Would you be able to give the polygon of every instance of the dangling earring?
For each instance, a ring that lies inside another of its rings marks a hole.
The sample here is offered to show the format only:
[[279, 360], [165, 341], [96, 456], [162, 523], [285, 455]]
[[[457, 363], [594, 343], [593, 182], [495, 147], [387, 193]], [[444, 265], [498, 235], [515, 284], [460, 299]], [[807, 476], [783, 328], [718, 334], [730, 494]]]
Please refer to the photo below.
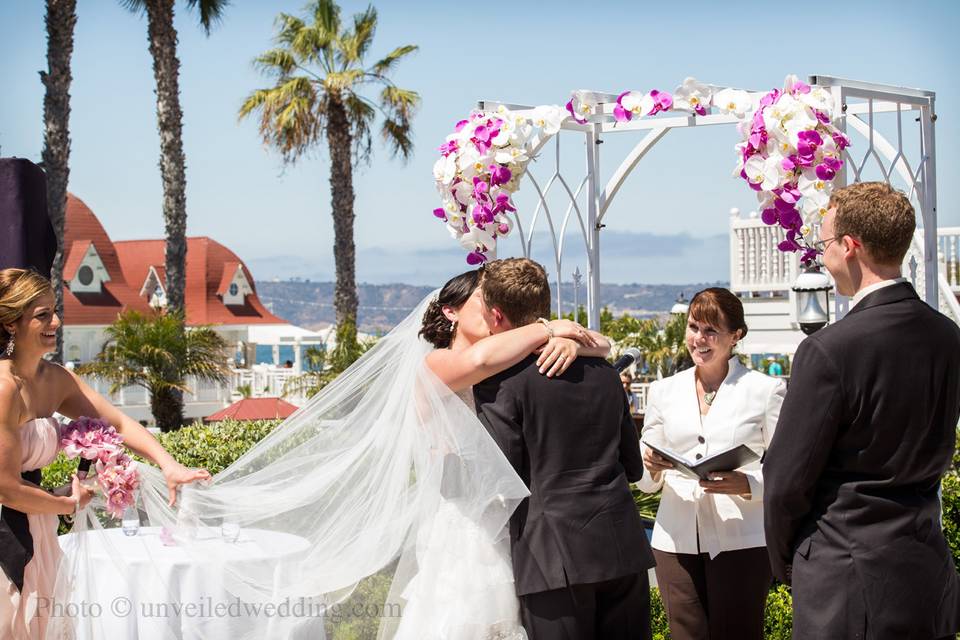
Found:
[[456, 329], [457, 320], [452, 320], [450, 326], [450, 330], [451, 334], [455, 333]]
[[12, 357], [14, 353], [15, 345], [14, 335], [11, 334], [8, 341], [5, 351], [7, 357]]

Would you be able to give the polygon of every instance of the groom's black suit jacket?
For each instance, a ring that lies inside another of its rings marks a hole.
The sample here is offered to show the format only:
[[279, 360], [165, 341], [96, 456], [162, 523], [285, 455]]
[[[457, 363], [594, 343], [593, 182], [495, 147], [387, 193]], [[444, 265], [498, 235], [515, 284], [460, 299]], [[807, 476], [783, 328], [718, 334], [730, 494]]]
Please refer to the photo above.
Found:
[[532, 493], [521, 504], [511, 518], [512, 558], [518, 596], [563, 588], [569, 585], [595, 583], [645, 571], [655, 563], [628, 484], [639, 480], [644, 472], [638, 438], [617, 372], [602, 358], [577, 358], [563, 375], [551, 379], [539, 374], [534, 355], [513, 367], [474, 386], [478, 415]]
[[960, 327], [919, 299], [909, 283], [888, 286], [866, 296], [845, 318], [805, 339], [796, 352], [790, 384], [763, 467], [766, 540], [775, 576], [794, 583], [795, 638], [936, 638], [957, 631], [960, 588], [952, 557], [941, 530], [938, 491], [942, 475], [950, 468], [960, 410]]

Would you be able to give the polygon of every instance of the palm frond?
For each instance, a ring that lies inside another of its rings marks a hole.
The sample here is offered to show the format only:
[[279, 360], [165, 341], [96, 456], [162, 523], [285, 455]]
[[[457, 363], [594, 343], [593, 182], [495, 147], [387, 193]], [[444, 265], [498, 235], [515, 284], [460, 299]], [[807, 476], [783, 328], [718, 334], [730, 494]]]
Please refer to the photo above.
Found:
[[337, 56], [337, 61], [341, 70], [348, 69], [352, 66], [360, 64], [373, 39], [377, 23], [377, 11], [370, 5], [363, 13], [354, 15], [354, 24], [352, 29], [343, 33], [338, 39]]
[[307, 63], [319, 63], [327, 73], [332, 70], [333, 46], [337, 35], [328, 33], [324, 28], [314, 24], [302, 28], [291, 42], [290, 47], [297, 57]]
[[379, 77], [386, 76], [395, 67], [399, 60], [419, 49], [419, 47], [414, 45], [405, 45], [395, 49], [386, 56], [374, 64], [371, 69], [372, 73]]
[[342, 93], [350, 90], [364, 78], [365, 74], [361, 68], [353, 68], [342, 71], [338, 71], [327, 74], [324, 80], [324, 84], [327, 89], [337, 93]]
[[340, 15], [340, 8], [334, 0], [316, 0], [312, 5], [308, 5], [308, 9], [312, 15], [316, 24], [329, 34], [338, 34], [341, 26]]
[[199, 19], [200, 25], [208, 36], [211, 28], [221, 22], [226, 8], [229, 4], [229, 0], [187, 0], [188, 7], [192, 9], [199, 7]]
[[381, 104], [385, 110], [394, 116], [397, 120], [405, 122], [411, 120], [420, 104], [421, 98], [417, 92], [400, 88], [393, 85], [387, 85], [382, 91], [380, 97]]
[[413, 150], [413, 143], [411, 135], [412, 128], [408, 123], [404, 123], [390, 118], [385, 118], [381, 128], [381, 135], [383, 139], [387, 144], [394, 156], [399, 156], [405, 160], [409, 159]]
[[367, 100], [354, 92], [348, 92], [343, 101], [347, 114], [348, 119], [351, 123], [354, 146], [353, 150], [355, 163], [366, 162], [370, 158], [372, 146], [371, 126], [376, 116], [376, 110]]
[[288, 47], [292, 45], [299, 32], [304, 29], [305, 25], [304, 20], [286, 13], [280, 13], [277, 17], [275, 21], [277, 29], [277, 33], [275, 37], [275, 41], [281, 44], [287, 45]]
[[240, 114], [241, 119], [254, 111], [260, 111], [259, 131], [265, 143], [279, 149], [286, 162], [293, 162], [314, 143], [322, 132], [325, 121], [322, 105], [310, 80], [302, 76], [294, 76], [283, 81], [272, 89], [259, 90], [250, 95], [241, 107]]
[[289, 50], [277, 48], [278, 49], [272, 49], [256, 57], [253, 62], [254, 67], [265, 74], [277, 77], [282, 77], [290, 75], [297, 67], [297, 62], [295, 57]]

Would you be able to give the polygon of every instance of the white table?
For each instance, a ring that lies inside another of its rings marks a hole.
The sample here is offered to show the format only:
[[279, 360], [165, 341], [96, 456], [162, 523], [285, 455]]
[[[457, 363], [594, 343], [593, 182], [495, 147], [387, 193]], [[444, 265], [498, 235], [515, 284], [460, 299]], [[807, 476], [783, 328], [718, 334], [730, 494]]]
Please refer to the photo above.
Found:
[[60, 536], [60, 541], [66, 555], [65, 562], [80, 548], [78, 535], [86, 536], [86, 549], [96, 568], [94, 576], [77, 576], [71, 601], [85, 606], [84, 613], [76, 617], [77, 639], [158, 640], [232, 640], [288, 637], [288, 625], [299, 625], [297, 636], [324, 639], [322, 609], [315, 601], [303, 602], [295, 609], [296, 600], [290, 600], [285, 610], [281, 600], [273, 602], [271, 610], [263, 601], [250, 601], [228, 592], [225, 585], [225, 576], [231, 569], [256, 570], [256, 563], [273, 584], [258, 584], [258, 588], [274, 594], [310, 547], [307, 540], [290, 534], [259, 529], [242, 529], [236, 542], [225, 542], [218, 529], [206, 528], [197, 530], [189, 551], [182, 545], [165, 546], [157, 527], [144, 527], [134, 536], [125, 536], [120, 528]]

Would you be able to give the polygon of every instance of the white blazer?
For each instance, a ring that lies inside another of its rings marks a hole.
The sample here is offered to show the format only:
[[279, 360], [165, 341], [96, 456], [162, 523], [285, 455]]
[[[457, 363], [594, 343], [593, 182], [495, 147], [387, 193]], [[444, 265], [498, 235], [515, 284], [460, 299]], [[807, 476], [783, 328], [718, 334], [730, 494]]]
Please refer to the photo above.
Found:
[[[719, 388], [708, 414], [700, 418], [694, 367], [653, 383], [649, 390], [642, 439], [674, 451], [691, 460], [704, 457], [742, 443], [762, 456], [771, 441], [786, 390], [784, 381], [745, 368], [735, 356], [729, 360], [729, 373]], [[765, 546], [763, 515], [763, 479], [760, 462], [757, 461], [739, 470], [747, 475], [751, 490], [750, 497], [705, 493], [698, 483], [674, 470], [663, 471], [659, 482], [654, 482], [648, 471], [636, 485], [644, 492], [652, 493], [663, 490], [652, 539], [652, 548], [675, 553], [695, 554], [699, 551], [709, 553], [711, 558], [724, 551]]]

